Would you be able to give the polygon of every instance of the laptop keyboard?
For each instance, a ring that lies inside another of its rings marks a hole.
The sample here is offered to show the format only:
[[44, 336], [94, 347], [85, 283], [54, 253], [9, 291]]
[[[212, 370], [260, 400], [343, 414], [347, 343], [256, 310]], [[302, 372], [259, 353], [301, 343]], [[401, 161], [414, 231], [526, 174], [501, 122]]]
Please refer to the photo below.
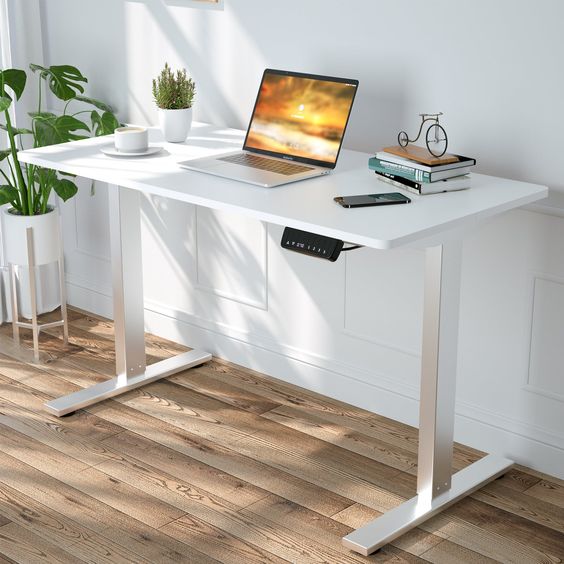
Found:
[[264, 170], [288, 176], [301, 173], [312, 170], [315, 170], [311, 167], [263, 157], [247, 153], [241, 153], [239, 154], [218, 158], [218, 160], [258, 169]]

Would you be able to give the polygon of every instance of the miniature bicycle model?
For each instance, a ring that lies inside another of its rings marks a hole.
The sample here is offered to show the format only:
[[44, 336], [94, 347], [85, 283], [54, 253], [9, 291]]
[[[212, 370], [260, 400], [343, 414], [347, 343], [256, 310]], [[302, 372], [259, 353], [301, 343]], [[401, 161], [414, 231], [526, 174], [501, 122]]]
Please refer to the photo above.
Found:
[[415, 139], [409, 139], [408, 135], [405, 131], [401, 131], [398, 135], [398, 142], [400, 146], [405, 147], [410, 143], [417, 142], [421, 134], [425, 123], [432, 122], [427, 129], [425, 138], [428, 151], [435, 157], [440, 157], [444, 155], [447, 149], [448, 143], [447, 135], [445, 130], [439, 123], [439, 116], [444, 114], [441, 112], [437, 114], [419, 114], [422, 120], [419, 131]]

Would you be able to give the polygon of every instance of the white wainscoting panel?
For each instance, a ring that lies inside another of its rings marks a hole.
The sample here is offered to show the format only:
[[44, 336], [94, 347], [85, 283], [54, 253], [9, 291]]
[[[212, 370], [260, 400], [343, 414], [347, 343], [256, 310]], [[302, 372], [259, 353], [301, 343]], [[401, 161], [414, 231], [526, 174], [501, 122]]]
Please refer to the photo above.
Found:
[[267, 223], [245, 218], [237, 214], [205, 208], [195, 208], [196, 252], [196, 288], [244, 304], [253, 306], [264, 310], [268, 309], [267, 248]]
[[530, 360], [527, 384], [529, 390], [546, 395], [564, 403], [564, 280], [560, 280], [537, 276], [534, 280], [534, 291], [530, 347]]
[[74, 179], [79, 188], [77, 195], [65, 203], [60, 203], [64, 244], [66, 279], [67, 283], [102, 295], [111, 295], [111, 275], [109, 257], [108, 186], [103, 183], [96, 183], [94, 191], [91, 190], [91, 183], [88, 179]]

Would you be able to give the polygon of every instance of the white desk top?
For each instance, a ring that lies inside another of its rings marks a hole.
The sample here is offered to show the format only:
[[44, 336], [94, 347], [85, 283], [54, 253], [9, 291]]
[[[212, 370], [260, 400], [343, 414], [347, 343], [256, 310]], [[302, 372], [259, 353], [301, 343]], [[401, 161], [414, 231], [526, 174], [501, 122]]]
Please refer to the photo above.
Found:
[[410, 195], [412, 203], [407, 205], [344, 209], [333, 201], [334, 196], [396, 191], [395, 187], [378, 180], [366, 164], [370, 154], [343, 150], [335, 170], [329, 175], [268, 189], [179, 168], [176, 163], [180, 161], [241, 148], [245, 132], [195, 123], [186, 144], [162, 143], [159, 130], [151, 129], [151, 142], [161, 142], [166, 149], [158, 155], [132, 159], [107, 157], [99, 151], [100, 147], [113, 142], [113, 138], [103, 137], [19, 152], [22, 161], [96, 180], [215, 209], [230, 210], [271, 223], [293, 227], [380, 249], [389, 249], [444, 234], [453, 229], [469, 227], [481, 220], [546, 197], [549, 190], [544, 186], [473, 174], [473, 188], [464, 191], [424, 196]]

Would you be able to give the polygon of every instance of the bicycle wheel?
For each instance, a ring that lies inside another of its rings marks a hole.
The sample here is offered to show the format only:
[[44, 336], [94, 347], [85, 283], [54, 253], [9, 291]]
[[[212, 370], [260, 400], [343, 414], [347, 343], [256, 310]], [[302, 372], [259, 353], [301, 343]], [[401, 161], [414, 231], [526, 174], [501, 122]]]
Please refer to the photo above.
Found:
[[436, 157], [440, 157], [445, 154], [448, 144], [448, 138], [445, 130], [440, 124], [434, 123], [428, 129], [426, 135], [426, 142], [427, 148], [432, 155]]
[[409, 142], [408, 135], [405, 131], [401, 131], [398, 135], [398, 142], [401, 147], [405, 147], [407, 146]]

